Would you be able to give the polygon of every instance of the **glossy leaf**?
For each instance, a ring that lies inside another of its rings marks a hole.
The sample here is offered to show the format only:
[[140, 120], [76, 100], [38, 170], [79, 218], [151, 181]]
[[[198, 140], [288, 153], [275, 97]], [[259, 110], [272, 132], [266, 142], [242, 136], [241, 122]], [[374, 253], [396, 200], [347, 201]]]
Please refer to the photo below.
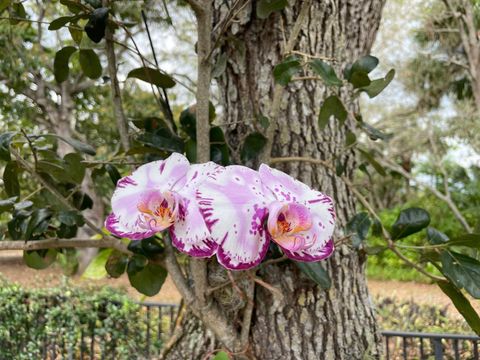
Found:
[[78, 45], [80, 45], [81, 42], [83, 37], [83, 32], [73, 26], [69, 26], [68, 29], [71, 36], [74, 42]]
[[48, 227], [49, 221], [53, 214], [52, 210], [46, 209], [35, 209], [32, 213], [27, 225], [24, 236], [27, 241], [33, 238], [37, 235], [44, 233]]
[[267, 138], [259, 132], [255, 132], [248, 135], [245, 140], [241, 152], [241, 159], [245, 162], [257, 158], [267, 143]]
[[480, 249], [480, 234], [478, 233], [471, 233], [467, 234], [464, 234], [446, 242], [446, 245], [451, 246], [462, 246], [471, 248]]
[[20, 196], [20, 187], [18, 179], [18, 166], [15, 161], [11, 161], [6, 164], [4, 171], [3, 176], [4, 187], [5, 191], [9, 197]]
[[104, 38], [108, 19], [109, 9], [101, 7], [103, 8], [98, 8], [94, 10], [90, 16], [88, 21], [84, 28], [87, 35], [93, 42], [98, 43]]
[[259, 19], [265, 19], [273, 12], [283, 10], [287, 5], [288, 7], [288, 0], [260, 0], [258, 1], [257, 2], [256, 9], [256, 13]]
[[0, 159], [6, 161], [10, 161], [11, 158], [10, 153], [9, 147], [12, 140], [14, 136], [18, 134], [18, 132], [14, 131], [11, 131], [0, 134]]
[[437, 283], [440, 288], [452, 301], [455, 307], [464, 318], [475, 333], [480, 336], [480, 318], [478, 314], [469, 301], [457, 288], [450, 283], [445, 281], [442, 281]]
[[68, 177], [72, 180], [73, 183], [80, 184], [85, 176], [86, 170], [86, 166], [82, 163], [83, 159], [80, 154], [76, 153], [69, 153], [64, 156], [65, 168], [67, 172]]
[[127, 76], [127, 78], [136, 78], [159, 87], [162, 88], [172, 88], [176, 84], [172, 77], [164, 73], [163, 73], [156, 69], [147, 67], [142, 67], [130, 71]]
[[359, 248], [362, 243], [366, 238], [368, 234], [371, 225], [371, 221], [369, 216], [367, 212], [360, 212], [353, 217], [346, 225], [346, 231], [347, 235], [352, 234], [351, 238], [352, 244], [354, 248]]
[[110, 164], [106, 164], [105, 167], [105, 169], [106, 171], [115, 187], [119, 179], [120, 181], [121, 176], [117, 169], [114, 165]]
[[412, 207], [401, 211], [396, 221], [392, 226], [391, 235], [393, 240], [395, 240], [403, 238], [420, 231], [428, 226], [430, 222], [430, 218], [429, 214], [426, 210], [419, 208]]
[[370, 55], [366, 55], [354, 62], [351, 68], [351, 73], [358, 72], [356, 71], [362, 72], [369, 73], [376, 68], [379, 62], [378, 58], [375, 57]]
[[319, 59], [315, 59], [309, 62], [310, 67], [321, 77], [327, 86], [341, 86], [343, 83], [337, 76], [332, 66], [323, 61]]
[[371, 83], [367, 86], [360, 89], [361, 91], [365, 91], [371, 99], [372, 98], [373, 98], [380, 94], [390, 83], [394, 78], [395, 74], [395, 70], [391, 69], [384, 78], [376, 79], [371, 81]]
[[363, 121], [360, 121], [360, 128], [368, 135], [371, 140], [375, 141], [380, 139], [381, 140], [387, 140], [391, 138], [392, 136], [391, 134], [387, 134]]
[[432, 227], [428, 227], [427, 230], [427, 238], [430, 244], [435, 245], [446, 243], [450, 240], [449, 239], [447, 235]]
[[87, 144], [75, 139], [62, 136], [55, 134], [45, 134], [38, 136], [45, 137], [54, 137], [60, 140], [65, 142], [71, 146], [76, 150], [80, 152], [82, 152], [89, 155], [96, 155], [96, 151], [95, 150], [91, 145]]
[[77, 17], [73, 16], [64, 16], [56, 19], [51, 22], [48, 28], [48, 30], [57, 30], [61, 28], [71, 21], [75, 19]]
[[138, 136], [137, 140], [142, 143], [154, 148], [165, 151], [184, 153], [184, 144], [183, 139], [177, 136], [172, 135], [168, 130], [164, 129], [160, 129], [152, 133], [145, 133]]
[[116, 278], [120, 277], [126, 270], [128, 262], [128, 256], [116, 250], [113, 250], [108, 259], [105, 265], [105, 268], [107, 272], [111, 277]]
[[299, 262], [295, 261], [294, 263], [300, 268], [300, 270], [316, 283], [323, 289], [328, 290], [331, 286], [331, 280], [327, 271], [323, 267], [320, 262]]
[[88, 10], [88, 8], [86, 8], [79, 2], [81, 1], [69, 0], [60, 0], [60, 3], [63, 5], [67, 6], [68, 8], [71, 12], [76, 14], [80, 12], [81, 11]]
[[17, 199], [17, 197], [10, 197], [12, 198], [4, 199], [0, 199], [0, 214], [4, 212], [9, 212], [13, 210], [14, 208], [15, 203]]
[[69, 72], [69, 62], [71, 55], [77, 51], [77, 48], [73, 46], [67, 46], [58, 51], [55, 55], [54, 64], [54, 72], [55, 80], [59, 83], [63, 82], [68, 78]]
[[162, 266], [147, 262], [143, 267], [139, 265], [139, 261], [135, 259], [140, 255], [134, 255], [128, 264], [127, 269], [128, 276], [130, 283], [136, 290], [145, 295], [150, 296], [156, 295], [160, 290], [167, 276], [167, 271]]
[[335, 118], [339, 121], [342, 126], [346, 119], [348, 114], [346, 109], [341, 100], [335, 95], [330, 95], [332, 96], [327, 97], [323, 103], [320, 109], [319, 118], [318, 120], [320, 129], [324, 129], [328, 123], [329, 119], [333, 116]]
[[273, 74], [274, 76], [275, 82], [285, 87], [291, 80], [293, 76], [301, 70], [301, 65], [299, 60], [294, 56], [290, 56], [280, 63], [275, 66], [273, 70]]
[[464, 288], [472, 297], [479, 299], [480, 297], [480, 262], [473, 258], [466, 255], [451, 251], [443, 251], [440, 257], [442, 265], [442, 273], [460, 289]]
[[107, 271], [105, 267], [109, 257], [113, 250], [111, 249], [104, 249], [99, 252], [92, 260], [87, 267], [82, 275], [83, 278], [91, 279], [96, 280], [104, 278], [107, 276]]
[[79, 55], [79, 59], [80, 65], [84, 74], [91, 79], [95, 79], [99, 78], [102, 74], [102, 69], [100, 61], [98, 56], [93, 49], [80, 49]]
[[84, 219], [82, 215], [78, 212], [74, 210], [63, 210], [61, 211], [60, 211], [57, 217], [60, 222], [68, 226], [83, 226], [84, 222]]
[[44, 269], [48, 267], [56, 260], [57, 252], [55, 249], [50, 249], [46, 250], [26, 251], [23, 252], [23, 259], [26, 265], [31, 268], [38, 270]]
[[368, 161], [373, 168], [382, 176], [386, 176], [386, 172], [382, 165], [379, 163], [378, 162], [371, 153], [365, 150], [359, 149], [358, 149], [360, 152], [363, 158]]

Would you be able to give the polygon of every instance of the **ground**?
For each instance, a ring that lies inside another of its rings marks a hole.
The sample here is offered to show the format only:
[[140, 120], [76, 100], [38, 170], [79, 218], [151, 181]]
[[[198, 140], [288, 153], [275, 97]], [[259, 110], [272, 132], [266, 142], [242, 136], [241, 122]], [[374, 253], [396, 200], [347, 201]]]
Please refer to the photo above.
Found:
[[[410, 282], [388, 281], [369, 280], [368, 283], [372, 296], [377, 297], [393, 297], [402, 301], [413, 300], [417, 303], [442, 306], [448, 306], [449, 314], [454, 317], [461, 317], [453, 307], [449, 298], [445, 296], [437, 286], [429, 284]], [[0, 255], [0, 276], [11, 282], [16, 282], [26, 287], [44, 287], [59, 285], [64, 277], [60, 268], [53, 266], [44, 270], [37, 270], [31, 269], [25, 266], [21, 257], [21, 252], [2, 252]], [[179, 303], [180, 296], [170, 278], [167, 279], [159, 294], [153, 297], [146, 297], [140, 294], [133, 288], [129, 284], [128, 277], [125, 275], [117, 279], [108, 279], [98, 280], [84, 279], [80, 276], [76, 276], [70, 279], [73, 283], [80, 286], [93, 284], [101, 286], [106, 285], [123, 289], [134, 299], [139, 301], [150, 302]], [[480, 306], [476, 304], [478, 308], [480, 311]]]

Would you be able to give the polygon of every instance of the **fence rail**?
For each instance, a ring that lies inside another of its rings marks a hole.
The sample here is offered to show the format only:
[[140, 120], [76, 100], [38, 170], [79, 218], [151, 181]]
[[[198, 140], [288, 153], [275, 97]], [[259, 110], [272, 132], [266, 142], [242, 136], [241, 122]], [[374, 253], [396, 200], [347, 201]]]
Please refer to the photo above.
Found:
[[[480, 337], [472, 335], [426, 333], [391, 331], [382, 331], [384, 342], [384, 351], [383, 358], [387, 360], [409, 360], [413, 359], [426, 360], [445, 360], [449, 359], [462, 360], [480, 360], [479, 344]], [[95, 321], [87, 327], [88, 330], [82, 330], [75, 343], [68, 346], [56, 336], [53, 341], [46, 336], [43, 340], [42, 360], [71, 359], [91, 360], [96, 359], [120, 359], [116, 352], [117, 348], [115, 342], [112, 343], [112, 335], [108, 333], [100, 333], [96, 330]], [[136, 345], [135, 349], [138, 359], [147, 359], [158, 356], [162, 346], [173, 332], [179, 305], [173, 304], [148, 302], [150, 303], [136, 303], [139, 307], [139, 318], [145, 331], [142, 332], [144, 339]], [[128, 326], [123, 330], [128, 334]], [[2, 360], [0, 351], [0, 360]]]
[[479, 360], [480, 355], [478, 345], [480, 337], [472, 335], [450, 334], [424, 333], [392, 331], [382, 331], [385, 343], [385, 350], [384, 354], [386, 360], [435, 359], [435, 360], [452, 359], [459, 360], [470, 359]]

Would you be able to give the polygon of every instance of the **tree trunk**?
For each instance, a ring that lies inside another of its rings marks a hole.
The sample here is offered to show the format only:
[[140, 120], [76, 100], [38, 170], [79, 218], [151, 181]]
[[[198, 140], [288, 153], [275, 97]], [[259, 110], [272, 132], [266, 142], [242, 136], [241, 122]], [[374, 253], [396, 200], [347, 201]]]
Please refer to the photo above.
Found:
[[[373, 305], [367, 289], [365, 275], [365, 258], [348, 246], [340, 246], [329, 260], [324, 262], [332, 280], [332, 289], [324, 291], [303, 276], [292, 262], [265, 266], [256, 275], [280, 290], [283, 298], [260, 286], [255, 286], [254, 305], [247, 356], [259, 359], [349, 359], [380, 358], [380, 338], [374, 316]], [[280, 13], [274, 13], [266, 21], [255, 17], [255, 2], [247, 6], [225, 35], [229, 39], [222, 44], [221, 51], [227, 54], [228, 62], [226, 71], [219, 80], [219, 86], [227, 138], [238, 163], [241, 146], [246, 135], [254, 131], [254, 123], [260, 114], [269, 115], [274, 86], [272, 73], [273, 67], [282, 60], [282, 48], [298, 15], [302, 0]], [[348, 63], [369, 52], [379, 26], [384, 0], [340, 0], [324, 1], [314, 0], [294, 48], [301, 52], [335, 58], [337, 74]], [[337, 158], [344, 164], [346, 176], [353, 176], [355, 161], [354, 153], [344, 151], [346, 127], [332, 121], [324, 130], [320, 130], [317, 123], [319, 107], [328, 92], [321, 83], [312, 81], [295, 81], [285, 89], [278, 117], [272, 152], [272, 156], [305, 156], [335, 162]], [[343, 182], [322, 167], [303, 162], [285, 164], [278, 167], [298, 179], [335, 198], [338, 219], [336, 237], [341, 237], [345, 224], [355, 213], [355, 199]], [[211, 334], [192, 316], [185, 316], [183, 334], [166, 358], [200, 359], [214, 349], [220, 347]], [[238, 293], [238, 287], [216, 295], [213, 300], [220, 304], [233, 325], [241, 324], [241, 309], [246, 303]], [[223, 282], [218, 278], [227, 278], [212, 259], [209, 268], [210, 286]], [[215, 22], [223, 19], [228, 11], [229, 2], [215, 0]], [[358, 105], [346, 91], [341, 97], [351, 110], [358, 110]]]

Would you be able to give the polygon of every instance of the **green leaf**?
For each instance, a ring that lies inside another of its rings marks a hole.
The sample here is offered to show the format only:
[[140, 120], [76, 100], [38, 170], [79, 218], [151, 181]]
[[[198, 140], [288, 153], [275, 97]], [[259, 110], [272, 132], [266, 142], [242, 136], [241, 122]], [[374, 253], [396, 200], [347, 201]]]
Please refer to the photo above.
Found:
[[65, 169], [69, 178], [75, 183], [79, 184], [82, 182], [86, 172], [86, 166], [82, 163], [83, 159], [80, 154], [76, 153], [69, 153], [64, 156], [65, 165]]
[[382, 176], [386, 176], [386, 172], [382, 165], [376, 161], [376, 160], [373, 155], [369, 152], [365, 150], [361, 149], [358, 149], [360, 152], [363, 158], [368, 161], [377, 172]]
[[18, 132], [14, 131], [11, 131], [0, 134], [0, 159], [8, 162], [11, 158], [10, 153], [10, 144], [14, 136], [18, 134]]
[[250, 133], [246, 138], [241, 151], [241, 159], [245, 162], [257, 158], [267, 143], [267, 138], [259, 132]]
[[401, 211], [395, 223], [393, 224], [391, 234], [393, 240], [395, 240], [403, 238], [420, 231], [429, 225], [430, 221], [429, 213], [425, 210], [420, 208], [413, 207]]
[[93, 42], [98, 43], [104, 38], [106, 29], [109, 12], [109, 8], [105, 8], [101, 7], [103, 8], [98, 8], [94, 10], [90, 16], [88, 21], [84, 28], [87, 35]]
[[319, 59], [315, 59], [309, 62], [310, 67], [321, 77], [327, 86], [341, 86], [343, 83], [337, 76], [332, 66]]
[[74, 210], [63, 210], [59, 212], [58, 216], [58, 220], [62, 223], [68, 226], [83, 226], [84, 224], [84, 219], [82, 215], [78, 211]]
[[138, 266], [138, 262], [134, 259], [140, 255], [134, 255], [128, 264], [127, 269], [128, 276], [130, 283], [136, 290], [145, 295], [150, 296], [156, 295], [160, 290], [167, 276], [167, 271], [161, 266], [148, 262], [144, 267]]
[[159, 87], [162, 88], [172, 88], [176, 84], [172, 77], [164, 73], [163, 73], [156, 69], [147, 67], [142, 67], [130, 71], [127, 76], [127, 78], [136, 78]]
[[472, 297], [479, 299], [480, 297], [480, 262], [475, 259], [465, 255], [451, 251], [443, 251], [440, 257], [442, 265], [442, 273], [456, 286], [460, 289], [464, 288]]
[[105, 268], [107, 272], [111, 277], [116, 278], [120, 277], [126, 270], [128, 262], [128, 256], [116, 250], [113, 250], [108, 259], [105, 265]]
[[138, 141], [151, 147], [161, 150], [171, 152], [175, 152], [184, 153], [184, 143], [183, 139], [177, 136], [171, 134], [168, 130], [164, 129], [159, 129], [152, 133], [148, 132], [140, 135], [137, 138]]
[[33, 211], [28, 223], [24, 236], [25, 236], [25, 240], [29, 240], [38, 235], [42, 234], [47, 230], [50, 218], [52, 217], [53, 213], [51, 210], [43, 208], [44, 209], [37, 209]]
[[352, 244], [354, 248], [359, 248], [360, 246], [367, 236], [371, 225], [371, 221], [369, 216], [367, 212], [360, 212], [353, 217], [346, 225], [346, 234], [352, 234], [351, 241], [352, 239]]
[[121, 176], [117, 169], [114, 165], [110, 164], [106, 164], [105, 166], [105, 170], [106, 170], [114, 186], [116, 186], [117, 182], [121, 179]]
[[378, 58], [375, 57], [370, 55], [367, 55], [362, 57], [355, 62], [354, 63], [351, 68], [351, 73], [358, 72], [356, 71], [362, 72], [369, 73], [376, 68], [379, 62]]
[[346, 119], [348, 114], [341, 100], [335, 95], [330, 95], [332, 96], [327, 97], [321, 107], [318, 120], [320, 129], [324, 129], [328, 123], [331, 116], [335, 117], [339, 121], [342, 126]]
[[428, 227], [426, 233], [427, 231], [427, 238], [430, 244], [436, 245], [440, 244], [447, 243], [449, 240], [448, 236], [436, 229], [432, 227]]
[[393, 136], [391, 134], [387, 134], [379, 130], [365, 122], [361, 121], [360, 122], [360, 128], [368, 135], [371, 140], [375, 141], [379, 139], [384, 141], [389, 139]]
[[90, 49], [80, 49], [79, 55], [79, 59], [80, 65], [84, 74], [91, 79], [95, 79], [99, 78], [102, 74], [102, 69], [100, 61], [97, 55], [94, 50]]
[[447, 241], [445, 244], [449, 246], [462, 246], [472, 248], [480, 249], [480, 234], [476, 233], [468, 233], [470, 234], [465, 234], [457, 237], [454, 239]]
[[12, 198], [5, 199], [1, 199], [0, 202], [0, 214], [4, 212], [9, 212], [13, 210], [14, 208], [15, 203], [17, 199], [17, 197], [10, 197]]
[[437, 282], [437, 283], [440, 288], [452, 301], [455, 307], [464, 318], [475, 333], [480, 336], [480, 318], [479, 316], [467, 298], [454, 286], [450, 283], [445, 281]]
[[12, 0], [0, 0], [0, 14], [10, 6]]
[[259, 19], [266, 19], [272, 12], [279, 11], [283, 10], [287, 5], [288, 7], [288, 0], [261, 0], [257, 1], [256, 9], [256, 13]]
[[69, 26], [68, 29], [71, 36], [74, 42], [78, 45], [80, 45], [81, 42], [83, 37], [83, 32], [72, 26]]
[[73, 147], [76, 150], [92, 156], [96, 155], [96, 152], [94, 148], [90, 145], [82, 142], [75, 139], [62, 136], [55, 134], [44, 134], [42, 135], [37, 136], [40, 137], [54, 137], [63, 141], [67, 143]]
[[365, 91], [371, 99], [372, 98], [373, 98], [380, 94], [390, 83], [393, 79], [395, 75], [395, 70], [391, 69], [384, 78], [376, 79], [371, 81], [371, 83], [367, 86], [360, 89], [361, 91]]
[[77, 17], [73, 16], [63, 16], [52, 21], [47, 29], [52, 31], [54, 30], [57, 30], [61, 28], [71, 21], [75, 19]]
[[320, 262], [301, 262], [293, 261], [300, 269], [306, 275], [323, 289], [328, 290], [331, 286], [331, 280], [328, 273], [322, 266]]
[[369, 78], [367, 73], [366, 72], [356, 71], [357, 72], [353, 72], [349, 80], [349, 81], [353, 86], [355, 89], [369, 86], [371, 84], [371, 80]]
[[356, 135], [351, 131], [349, 130], [347, 130], [346, 137], [346, 147], [349, 147], [355, 144], [357, 139]]
[[15, 25], [17, 24], [21, 21], [14, 18], [26, 19], [26, 12], [25, 8], [21, 2], [14, 2], [11, 6], [10, 20], [10, 24]]
[[85, 7], [78, 1], [74, 0], [60, 0], [60, 3], [63, 5], [67, 6], [70, 11], [75, 14], [81, 11], [84, 11], [89, 9]]
[[192, 139], [188, 139], [185, 144], [185, 151], [187, 159], [192, 163], [196, 163], [197, 156], [196, 153], [196, 141]]
[[301, 70], [301, 66], [300, 62], [296, 56], [290, 56], [280, 63], [275, 66], [273, 70], [273, 74], [274, 76], [275, 82], [285, 87], [291, 80], [293, 76]]
[[50, 249], [46, 250], [26, 251], [23, 252], [23, 259], [26, 265], [31, 268], [39, 270], [47, 268], [49, 266], [56, 260], [57, 252], [55, 249]]
[[107, 276], [107, 271], [105, 267], [109, 257], [113, 250], [114, 249], [106, 249], [100, 251], [92, 260], [82, 275], [83, 278], [96, 280], [104, 278]]
[[9, 197], [20, 196], [20, 187], [18, 179], [18, 166], [15, 161], [11, 161], [7, 163], [7, 164], [4, 170], [3, 179], [5, 191]]
[[67, 46], [56, 52], [54, 63], [54, 72], [55, 80], [59, 83], [63, 82], [68, 78], [69, 72], [69, 60], [72, 54], [76, 52], [77, 48], [73, 46]]

